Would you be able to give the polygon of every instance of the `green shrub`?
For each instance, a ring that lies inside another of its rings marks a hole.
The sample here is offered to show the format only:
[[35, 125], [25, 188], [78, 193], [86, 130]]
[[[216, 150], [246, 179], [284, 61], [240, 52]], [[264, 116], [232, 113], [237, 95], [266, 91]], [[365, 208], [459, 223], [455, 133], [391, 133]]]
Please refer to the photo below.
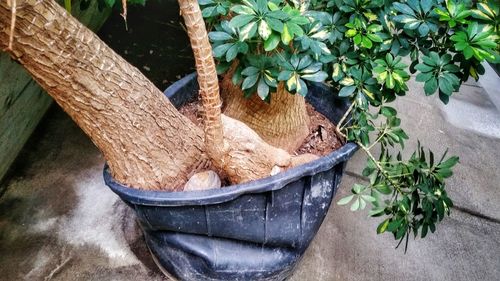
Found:
[[[231, 80], [249, 96], [256, 93], [262, 99], [268, 101], [280, 82], [293, 94], [306, 95], [308, 82], [325, 82], [338, 91], [339, 95], [351, 99], [352, 105], [336, 129], [350, 141], [355, 142], [368, 154], [368, 163], [362, 174], [370, 179], [368, 185], [355, 184], [350, 195], [340, 200], [339, 204], [351, 203], [351, 211], [364, 209], [369, 202], [372, 207], [370, 216], [385, 216], [377, 229], [378, 233], [391, 232], [400, 243], [412, 233], [425, 238], [429, 230], [434, 233], [437, 222], [441, 221], [453, 205], [445, 190], [445, 179], [452, 175], [452, 169], [459, 158], [442, 156], [438, 162], [431, 151], [426, 152], [420, 145], [410, 159], [404, 160], [398, 150], [403, 149], [407, 134], [401, 129], [396, 110], [387, 104], [408, 91], [407, 83], [411, 73], [416, 73], [416, 80], [422, 84], [426, 95], [438, 94], [442, 102], [448, 103], [450, 97], [469, 76], [477, 80], [484, 72], [483, 61], [499, 63], [499, 6], [496, 2], [441, 0], [374, 1], [366, 0], [313, 0], [309, 1], [259, 0], [198, 0], [210, 32], [209, 36], [220, 74], [225, 73], [233, 63], [239, 64]], [[381, 152], [376, 158], [370, 151], [377, 144]], [[408, 55], [412, 63], [408, 65], [401, 59]]]

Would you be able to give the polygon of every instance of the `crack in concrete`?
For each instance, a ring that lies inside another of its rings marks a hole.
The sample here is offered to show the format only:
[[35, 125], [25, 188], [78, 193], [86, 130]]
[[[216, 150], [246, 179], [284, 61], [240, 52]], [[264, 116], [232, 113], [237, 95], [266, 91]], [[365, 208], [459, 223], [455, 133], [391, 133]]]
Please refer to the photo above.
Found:
[[495, 218], [467, 208], [458, 206], [453, 206], [452, 209], [456, 210], [463, 213], [467, 214], [474, 217], [488, 221], [493, 223], [500, 224], [500, 219]]
[[350, 171], [346, 170], [344, 173], [349, 176], [359, 179], [365, 182], [369, 182], [369, 179], [366, 177], [362, 175], [355, 172]]

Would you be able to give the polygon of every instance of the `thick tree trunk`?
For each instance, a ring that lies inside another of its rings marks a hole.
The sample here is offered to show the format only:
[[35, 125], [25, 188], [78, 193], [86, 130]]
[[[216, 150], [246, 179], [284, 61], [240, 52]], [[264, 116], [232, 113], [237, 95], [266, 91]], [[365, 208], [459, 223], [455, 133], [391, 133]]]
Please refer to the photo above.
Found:
[[[35, 79], [73, 119], [102, 151], [115, 179], [127, 185], [148, 189], [174, 188], [186, 181], [188, 172], [203, 158], [203, 132], [177, 111], [163, 94], [137, 69], [128, 63], [107, 46], [93, 33], [82, 25], [54, 1], [17, 0], [17, 11], [13, 45], [9, 53], [26, 68]], [[11, 21], [11, 11], [5, 0], [0, 0], [0, 48], [8, 49]]]
[[221, 92], [224, 102], [224, 114], [241, 121], [258, 133], [260, 137], [268, 143], [276, 147], [292, 152], [299, 148], [309, 133], [309, 117], [306, 110], [305, 99], [299, 95], [293, 95], [287, 92], [283, 83], [280, 83], [276, 93], [272, 93], [270, 103], [262, 101], [258, 95], [253, 95], [249, 98], [245, 98], [240, 87], [233, 84], [231, 80], [231, 74], [224, 76], [221, 85]]

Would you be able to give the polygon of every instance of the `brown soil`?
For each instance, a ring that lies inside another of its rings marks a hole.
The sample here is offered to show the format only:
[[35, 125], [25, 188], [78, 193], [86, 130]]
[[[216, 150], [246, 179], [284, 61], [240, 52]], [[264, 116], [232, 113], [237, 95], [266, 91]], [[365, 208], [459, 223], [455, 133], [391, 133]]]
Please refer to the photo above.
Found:
[[300, 155], [300, 154], [309, 153], [320, 156], [324, 156], [336, 150], [342, 146], [342, 142], [340, 137], [337, 134], [335, 125], [320, 113], [315, 110], [312, 105], [306, 103], [308, 114], [310, 118], [310, 133], [301, 146], [296, 150], [295, 154]]
[[[342, 143], [336, 132], [336, 128], [334, 124], [330, 122], [327, 118], [320, 113], [314, 110], [313, 106], [307, 103], [307, 111], [310, 118], [310, 133], [306, 138], [301, 146], [296, 150], [294, 154], [297, 155], [308, 153], [314, 154], [320, 156], [324, 156], [341, 147]], [[198, 126], [202, 128], [202, 116], [200, 110], [202, 108], [199, 100], [184, 105], [180, 110], [181, 113], [187, 117]]]

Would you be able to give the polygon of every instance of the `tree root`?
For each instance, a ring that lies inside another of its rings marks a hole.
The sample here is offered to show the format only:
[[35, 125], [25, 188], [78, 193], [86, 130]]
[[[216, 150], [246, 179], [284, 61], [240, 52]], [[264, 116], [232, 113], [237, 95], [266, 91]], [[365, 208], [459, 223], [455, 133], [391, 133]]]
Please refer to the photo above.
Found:
[[257, 133], [242, 122], [232, 118], [222, 115], [222, 120], [224, 135], [224, 141], [220, 157], [212, 157], [212, 161], [217, 167], [226, 172], [231, 183], [241, 183], [269, 176], [275, 173], [278, 168], [281, 171], [311, 161], [318, 158], [318, 156], [308, 154], [297, 156], [293, 156], [284, 150], [270, 145], [263, 140]]

